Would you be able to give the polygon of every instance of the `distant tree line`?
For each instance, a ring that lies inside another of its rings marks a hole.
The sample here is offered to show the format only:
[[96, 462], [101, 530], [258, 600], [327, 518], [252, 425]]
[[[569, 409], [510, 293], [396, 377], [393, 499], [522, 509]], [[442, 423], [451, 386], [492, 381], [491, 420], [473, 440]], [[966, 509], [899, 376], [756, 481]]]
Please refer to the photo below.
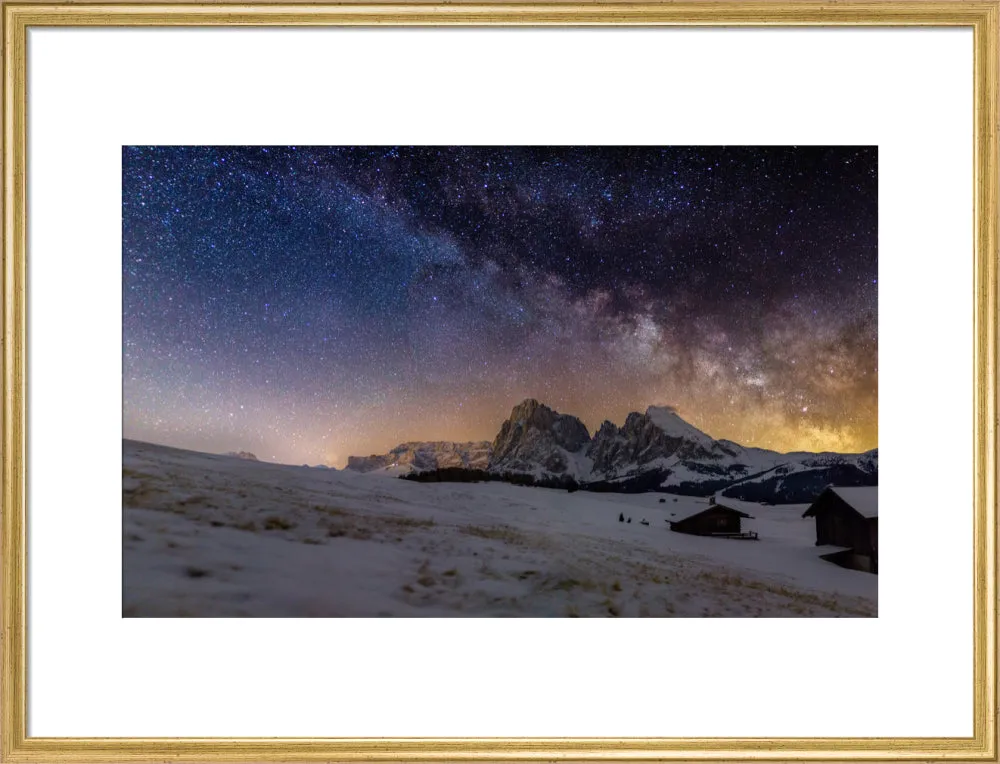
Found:
[[661, 486], [669, 472], [656, 470], [611, 481], [580, 482], [569, 476], [539, 478], [529, 474], [506, 472], [500, 473], [462, 467], [450, 467], [401, 475], [401, 479], [425, 483], [451, 482], [460, 483], [474, 483], [498, 481], [515, 485], [561, 489], [573, 492], [580, 490], [592, 492], [637, 493], [656, 492], [676, 495], [703, 496], [712, 493], [753, 502], [786, 503], [809, 503], [828, 485], [860, 486], [877, 484], [877, 474], [868, 474], [851, 465], [837, 465], [799, 473], [773, 477], [760, 483], [745, 483], [734, 486], [728, 481], [682, 482], [666, 490]]
[[475, 483], [497, 481], [523, 486], [564, 489], [571, 492], [578, 490], [582, 487], [574, 478], [567, 476], [544, 478], [537, 478], [533, 475], [509, 472], [495, 473], [484, 470], [459, 467], [448, 467], [434, 470], [419, 472], [413, 472], [399, 476], [402, 479], [426, 483], [441, 482]]
[[502, 479], [501, 476], [483, 470], [460, 467], [450, 467], [420, 472], [415, 471], [400, 476], [401, 479], [410, 480], [418, 482], [452, 482], [471, 483], [488, 482]]

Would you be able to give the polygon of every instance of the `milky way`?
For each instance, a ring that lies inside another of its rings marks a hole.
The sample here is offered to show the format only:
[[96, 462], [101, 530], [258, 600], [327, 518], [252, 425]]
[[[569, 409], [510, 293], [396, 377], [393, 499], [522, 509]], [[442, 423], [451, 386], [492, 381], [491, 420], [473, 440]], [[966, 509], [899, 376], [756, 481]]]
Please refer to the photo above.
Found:
[[491, 440], [514, 404], [528, 396], [580, 417], [591, 430], [653, 404], [673, 404], [684, 418], [715, 437], [774, 449], [860, 451], [877, 446], [877, 153], [875, 148], [183, 147], [125, 147], [123, 153], [124, 436], [205, 451], [248, 450], [281, 462], [342, 465], [350, 454], [382, 453], [403, 440]]

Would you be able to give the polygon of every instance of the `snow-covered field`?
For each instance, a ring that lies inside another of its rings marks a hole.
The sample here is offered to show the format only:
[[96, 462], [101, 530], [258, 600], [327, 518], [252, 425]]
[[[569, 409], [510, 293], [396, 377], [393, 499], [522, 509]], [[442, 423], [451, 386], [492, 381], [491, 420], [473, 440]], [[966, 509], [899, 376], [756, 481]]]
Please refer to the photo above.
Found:
[[[703, 500], [652, 493], [633, 495], [574, 492], [502, 484], [417, 483], [386, 476], [271, 464], [123, 441], [124, 616], [374, 617], [379, 616], [874, 616], [877, 612], [877, 576], [840, 568], [818, 558], [813, 521], [800, 518], [805, 507], [744, 505], [755, 520], [744, 520], [744, 528], [759, 532], [759, 541], [706, 538], [671, 532], [666, 520]], [[618, 522], [619, 512], [632, 517], [632, 524]]]

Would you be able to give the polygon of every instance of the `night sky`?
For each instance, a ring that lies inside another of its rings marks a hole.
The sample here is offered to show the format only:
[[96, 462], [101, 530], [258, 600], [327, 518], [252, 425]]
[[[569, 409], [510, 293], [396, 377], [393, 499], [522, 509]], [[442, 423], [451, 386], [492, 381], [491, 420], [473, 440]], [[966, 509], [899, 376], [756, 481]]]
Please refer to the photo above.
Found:
[[712, 436], [773, 449], [859, 451], [877, 447], [877, 150], [873, 147], [660, 148], [388, 147], [124, 147], [123, 156], [124, 437], [213, 452], [245, 450], [272, 461], [342, 466], [348, 455], [382, 453], [404, 440], [491, 440], [514, 405], [528, 396], [580, 417], [593, 432], [605, 418], [622, 425], [627, 412], [665, 403]]

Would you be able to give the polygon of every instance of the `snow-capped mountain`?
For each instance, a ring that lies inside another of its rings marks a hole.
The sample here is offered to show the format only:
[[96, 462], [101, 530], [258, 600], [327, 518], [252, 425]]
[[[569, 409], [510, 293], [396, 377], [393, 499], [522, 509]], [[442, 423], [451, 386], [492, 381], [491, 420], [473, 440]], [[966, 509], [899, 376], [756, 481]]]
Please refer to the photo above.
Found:
[[593, 472], [596, 478], [611, 479], [646, 468], [665, 468], [683, 461], [710, 462], [732, 456], [732, 450], [686, 422], [670, 407], [650, 406], [644, 414], [634, 412], [629, 414], [622, 428], [618, 428], [608, 420], [604, 422], [586, 451], [594, 461]]
[[671, 406], [650, 406], [645, 413], [630, 412], [621, 428], [606, 420], [592, 437], [578, 417], [559, 413], [532, 398], [517, 404], [492, 443], [404, 443], [385, 455], [349, 458], [348, 468], [363, 472], [381, 469], [400, 473], [454, 467], [485, 470], [500, 475], [527, 475], [535, 480], [561, 486], [567, 480], [589, 490], [631, 492], [653, 490], [704, 497], [716, 493], [743, 500], [788, 503], [811, 501], [827, 485], [876, 485], [878, 481], [878, 449], [859, 454], [815, 453], [781, 453], [712, 438], [681, 418]]
[[576, 417], [558, 413], [534, 399], [527, 399], [514, 407], [509, 418], [505, 420], [492, 444], [492, 455], [489, 461], [489, 470], [493, 472], [527, 474], [537, 477], [568, 476], [577, 479], [587, 479], [592, 471], [592, 463], [584, 451], [591, 441], [590, 435], [584, 424]]
[[347, 469], [363, 472], [370, 472], [382, 469], [391, 469], [400, 473], [412, 471], [424, 471], [452, 467], [464, 467], [472, 469], [487, 469], [490, 456], [490, 443], [486, 441], [455, 443], [442, 441], [430, 442], [417, 441], [400, 444], [386, 454], [360, 457], [352, 456], [348, 459]]
[[606, 421], [596, 434], [588, 450], [594, 461], [592, 481], [607, 489], [631, 490], [655, 488], [688, 495], [706, 495], [717, 492], [730, 497], [754, 501], [790, 502], [811, 501], [827, 484], [850, 485], [877, 485], [877, 449], [862, 454], [804, 453], [785, 454], [765, 449], [745, 447], [728, 440], [716, 440], [686, 422], [671, 407], [650, 407], [645, 414], [630, 413], [621, 429]]

